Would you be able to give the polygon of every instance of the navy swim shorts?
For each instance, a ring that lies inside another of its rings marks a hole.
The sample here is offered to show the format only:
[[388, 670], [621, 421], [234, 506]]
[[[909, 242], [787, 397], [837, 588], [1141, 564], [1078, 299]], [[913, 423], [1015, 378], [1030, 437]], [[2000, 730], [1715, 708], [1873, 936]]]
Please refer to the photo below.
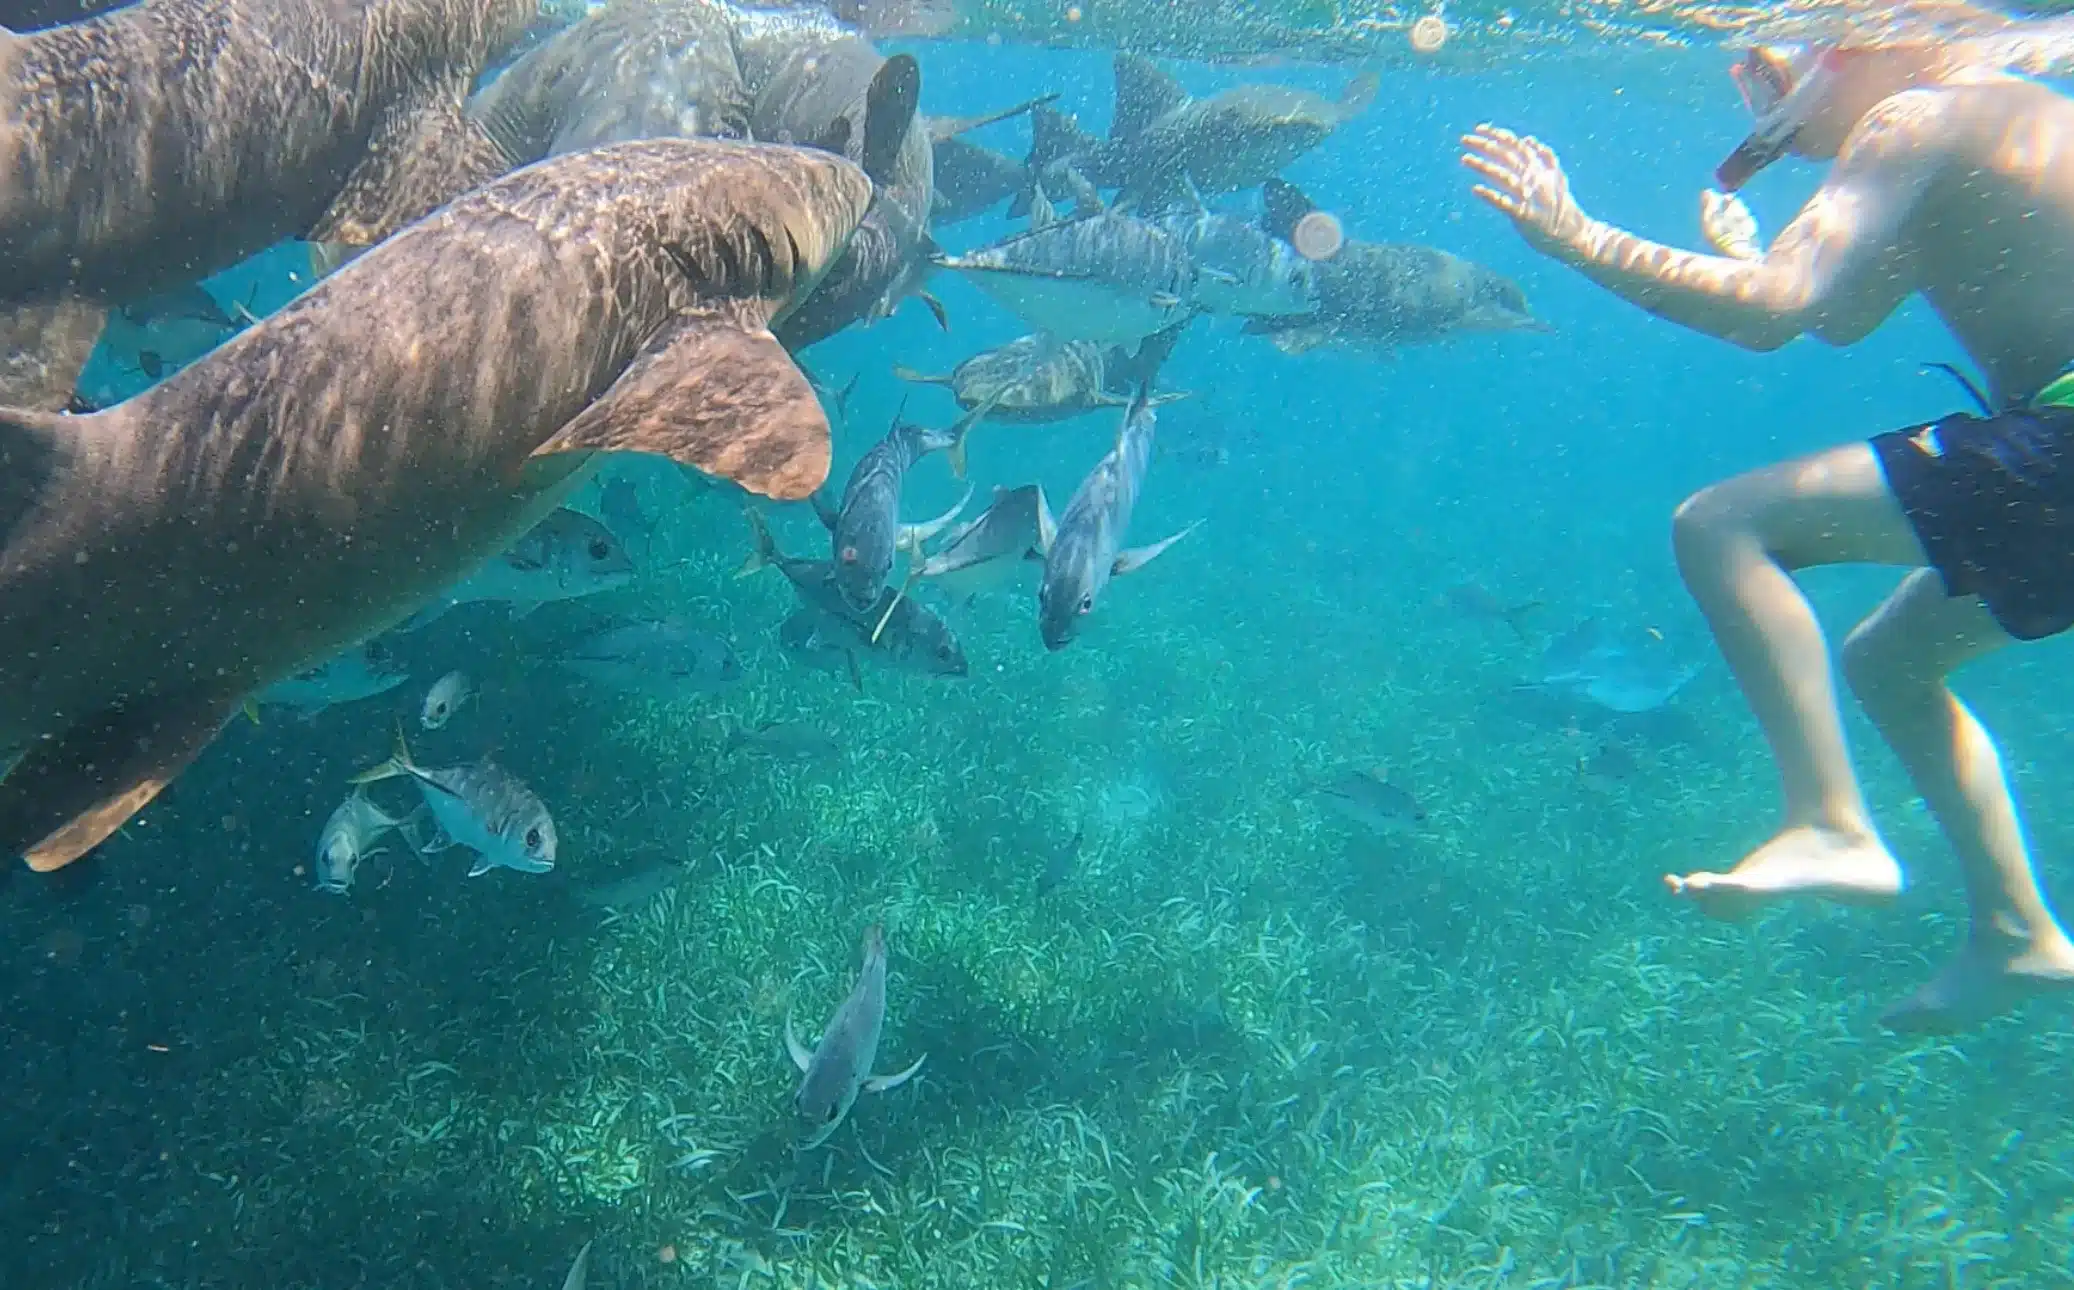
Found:
[[1950, 596], [1977, 596], [2011, 638], [2026, 641], [2056, 635], [2074, 624], [2074, 408], [2054, 406], [2009, 411], [1987, 418], [1958, 413], [1929, 424], [1879, 435], [1870, 440], [1889, 484]]

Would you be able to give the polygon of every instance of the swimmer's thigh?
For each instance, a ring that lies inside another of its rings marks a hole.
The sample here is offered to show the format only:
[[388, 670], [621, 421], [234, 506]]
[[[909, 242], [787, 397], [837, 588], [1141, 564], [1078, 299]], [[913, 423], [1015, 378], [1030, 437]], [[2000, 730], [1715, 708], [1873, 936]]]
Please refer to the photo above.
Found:
[[1680, 544], [1710, 532], [1739, 532], [1754, 536], [1772, 557], [1790, 569], [1842, 563], [1869, 563], [1913, 568], [1928, 563], [1924, 551], [1871, 443], [1859, 441], [1750, 471], [1704, 489], [1687, 500], [1679, 509], [1676, 524]]

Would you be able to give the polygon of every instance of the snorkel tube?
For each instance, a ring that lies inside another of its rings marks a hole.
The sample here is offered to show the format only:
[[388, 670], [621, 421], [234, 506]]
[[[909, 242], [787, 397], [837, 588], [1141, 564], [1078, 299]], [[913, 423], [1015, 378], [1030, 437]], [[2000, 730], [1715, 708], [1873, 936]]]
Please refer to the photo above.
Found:
[[1787, 152], [1824, 91], [1836, 64], [1835, 49], [1784, 49], [1773, 47], [1752, 47], [1730, 71], [1747, 106], [1757, 119], [1754, 129], [1717, 168], [1715, 178], [1722, 192], [1735, 193], [1753, 176]]

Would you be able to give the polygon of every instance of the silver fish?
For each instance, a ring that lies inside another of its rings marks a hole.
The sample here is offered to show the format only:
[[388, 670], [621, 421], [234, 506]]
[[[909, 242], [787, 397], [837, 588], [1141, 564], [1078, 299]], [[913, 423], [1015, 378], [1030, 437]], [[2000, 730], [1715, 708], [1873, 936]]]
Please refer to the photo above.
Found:
[[387, 761], [350, 779], [356, 785], [405, 776], [412, 778], [432, 816], [445, 835], [444, 841], [421, 848], [428, 854], [455, 843], [477, 854], [468, 876], [477, 877], [499, 866], [524, 873], [544, 873], [554, 868], [558, 844], [555, 826], [544, 804], [522, 781], [486, 757], [473, 764], [433, 770], [415, 764], [399, 732], [397, 752]]
[[742, 665], [727, 639], [699, 629], [680, 617], [627, 622], [587, 635], [557, 656], [557, 665], [583, 679], [621, 691], [668, 697], [689, 693], [714, 693], [737, 683], [745, 676]]
[[[1522, 289], [1511, 280], [1486, 267], [1439, 249], [1409, 244], [1375, 243], [1346, 239], [1334, 255], [1314, 265], [1315, 307], [1284, 316], [1250, 318], [1245, 331], [1265, 335], [1284, 353], [1299, 354], [1324, 344], [1387, 352], [1402, 346], [1431, 343], [1462, 334], [1511, 331], [1550, 332], [1553, 327], [1534, 316]], [[1303, 192], [1277, 179], [1266, 186], [1266, 232], [1286, 240], [1315, 208]]]
[[872, 1076], [883, 1025], [886, 1006], [886, 948], [882, 924], [874, 924], [864, 933], [862, 969], [853, 988], [811, 1051], [801, 1042], [788, 1010], [784, 1037], [789, 1055], [804, 1077], [794, 1100], [795, 1109], [809, 1128], [810, 1137], [800, 1145], [809, 1150], [826, 1141], [841, 1124], [862, 1091], [884, 1092], [907, 1082], [926, 1062], [926, 1053], [902, 1072], [888, 1076]]
[[433, 730], [443, 728], [459, 709], [475, 695], [474, 687], [470, 678], [462, 671], [454, 670], [441, 677], [428, 691], [421, 706], [420, 719], [422, 729]]
[[600, 520], [563, 506], [551, 512], [508, 549], [486, 563], [398, 627], [398, 631], [418, 631], [460, 604], [493, 601], [509, 604], [513, 619], [523, 618], [543, 604], [612, 591], [631, 583], [636, 570], [621, 541]]
[[1139, 569], [1198, 527], [1200, 520], [1152, 546], [1127, 550], [1122, 546], [1153, 450], [1155, 417], [1147, 389], [1142, 389], [1123, 419], [1115, 445], [1082, 481], [1058, 520], [1040, 510], [1040, 546], [1045, 561], [1039, 592], [1039, 628], [1046, 647], [1055, 651], [1072, 642], [1113, 576]]
[[351, 889], [359, 863], [381, 849], [375, 844], [382, 836], [402, 824], [402, 818], [390, 816], [368, 797], [363, 787], [355, 787], [328, 817], [318, 839], [314, 869], [316, 890], [343, 895]]
[[1029, 230], [967, 254], [940, 258], [939, 265], [959, 272], [1030, 323], [1063, 339], [1121, 343], [1152, 335], [1189, 318], [1197, 285], [1194, 266], [1181, 242], [1152, 223], [1108, 210], [1055, 220], [1041, 194]]
[[[932, 375], [896, 365], [893, 375], [905, 381], [949, 387], [960, 406], [968, 411], [991, 402], [987, 419], [999, 422], [1043, 423], [1067, 419], [1102, 407], [1128, 407], [1130, 390], [1159, 369], [1183, 330], [1178, 326], [1146, 338], [1134, 353], [1122, 346], [1106, 346], [1089, 341], [1063, 340], [1047, 332], [1035, 332], [962, 361], [950, 374]], [[1154, 396], [1155, 405], [1187, 397], [1179, 392]]]
[[933, 451], [945, 451], [956, 476], [965, 475], [965, 440], [971, 429], [993, 407], [991, 401], [967, 414], [946, 432], [902, 421], [897, 415], [888, 433], [859, 459], [848, 478], [838, 507], [830, 507], [818, 491], [814, 498], [816, 513], [830, 531], [832, 547], [831, 578], [850, 608], [862, 613], [877, 603], [899, 552], [918, 553], [923, 545], [956, 519], [970, 497], [970, 487], [955, 506], [934, 520], [904, 525], [898, 518], [905, 476], [914, 463]]
[[813, 615], [801, 628], [787, 628], [829, 640], [846, 639], [860, 656], [937, 676], [963, 677], [969, 674], [969, 664], [954, 633], [936, 614], [892, 589], [882, 589], [875, 603], [862, 613], [852, 608], [835, 586], [830, 563], [790, 558], [779, 551], [761, 515], [753, 509], [745, 512], [757, 546], [742, 568], [743, 575], [765, 567], [777, 566], [791, 584], [804, 611]]
[[1390, 781], [1381, 771], [1364, 769], [1348, 771], [1317, 787], [1313, 792], [1321, 804], [1375, 836], [1397, 835], [1414, 831], [1426, 821], [1426, 813], [1411, 793]]
[[927, 579], [955, 594], [972, 594], [985, 589], [988, 575], [1005, 580], [1024, 567], [1028, 553], [1040, 542], [1040, 516], [1049, 511], [1039, 484], [995, 489], [990, 505], [979, 516], [949, 532], [937, 550], [912, 566], [911, 581]]
[[752, 728], [746, 727], [735, 729], [725, 742], [724, 751], [748, 751], [786, 760], [809, 761], [827, 761], [841, 756], [841, 745], [824, 731], [809, 723], [797, 721], [770, 721]]
[[393, 690], [409, 680], [409, 674], [380, 640], [368, 640], [346, 650], [323, 663], [267, 688], [254, 699], [258, 704], [293, 708], [308, 716], [338, 704], [354, 702]]
[[1282, 239], [1269, 235], [1250, 219], [1198, 209], [1194, 212], [1169, 214], [1157, 220], [1159, 226], [1184, 244], [1196, 268], [1195, 303], [1209, 312], [1239, 316], [1305, 314], [1318, 306], [1313, 264]]
[[1057, 184], [1070, 173], [1097, 187], [1119, 189], [1119, 201], [1154, 211], [1196, 193], [1212, 195], [1252, 188], [1274, 177], [1369, 105], [1381, 82], [1372, 71], [1351, 79], [1336, 102], [1295, 87], [1259, 83], [1238, 86], [1201, 99], [1193, 98], [1169, 75], [1143, 56], [1121, 52], [1114, 57], [1115, 102], [1110, 133], [1106, 140], [1087, 135], [1065, 114], [1041, 107], [1033, 116], [1033, 143], [1027, 166], [1036, 179]]

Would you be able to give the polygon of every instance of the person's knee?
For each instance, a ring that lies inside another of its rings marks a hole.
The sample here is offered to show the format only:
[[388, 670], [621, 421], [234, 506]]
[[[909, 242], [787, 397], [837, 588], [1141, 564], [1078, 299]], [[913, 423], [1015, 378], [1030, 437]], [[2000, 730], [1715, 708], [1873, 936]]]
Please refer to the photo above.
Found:
[[1705, 487], [1686, 498], [1675, 510], [1672, 522], [1673, 549], [1680, 567], [1689, 574], [1693, 569], [1715, 562], [1729, 546], [1757, 539], [1752, 502], [1743, 479], [1737, 478]]
[[1860, 624], [1847, 636], [1839, 651], [1839, 665], [1852, 692], [1870, 714], [1937, 695], [1943, 687], [1943, 672], [1935, 658], [1919, 647], [1924, 643], [1913, 636], [1890, 614], [1877, 613]]

